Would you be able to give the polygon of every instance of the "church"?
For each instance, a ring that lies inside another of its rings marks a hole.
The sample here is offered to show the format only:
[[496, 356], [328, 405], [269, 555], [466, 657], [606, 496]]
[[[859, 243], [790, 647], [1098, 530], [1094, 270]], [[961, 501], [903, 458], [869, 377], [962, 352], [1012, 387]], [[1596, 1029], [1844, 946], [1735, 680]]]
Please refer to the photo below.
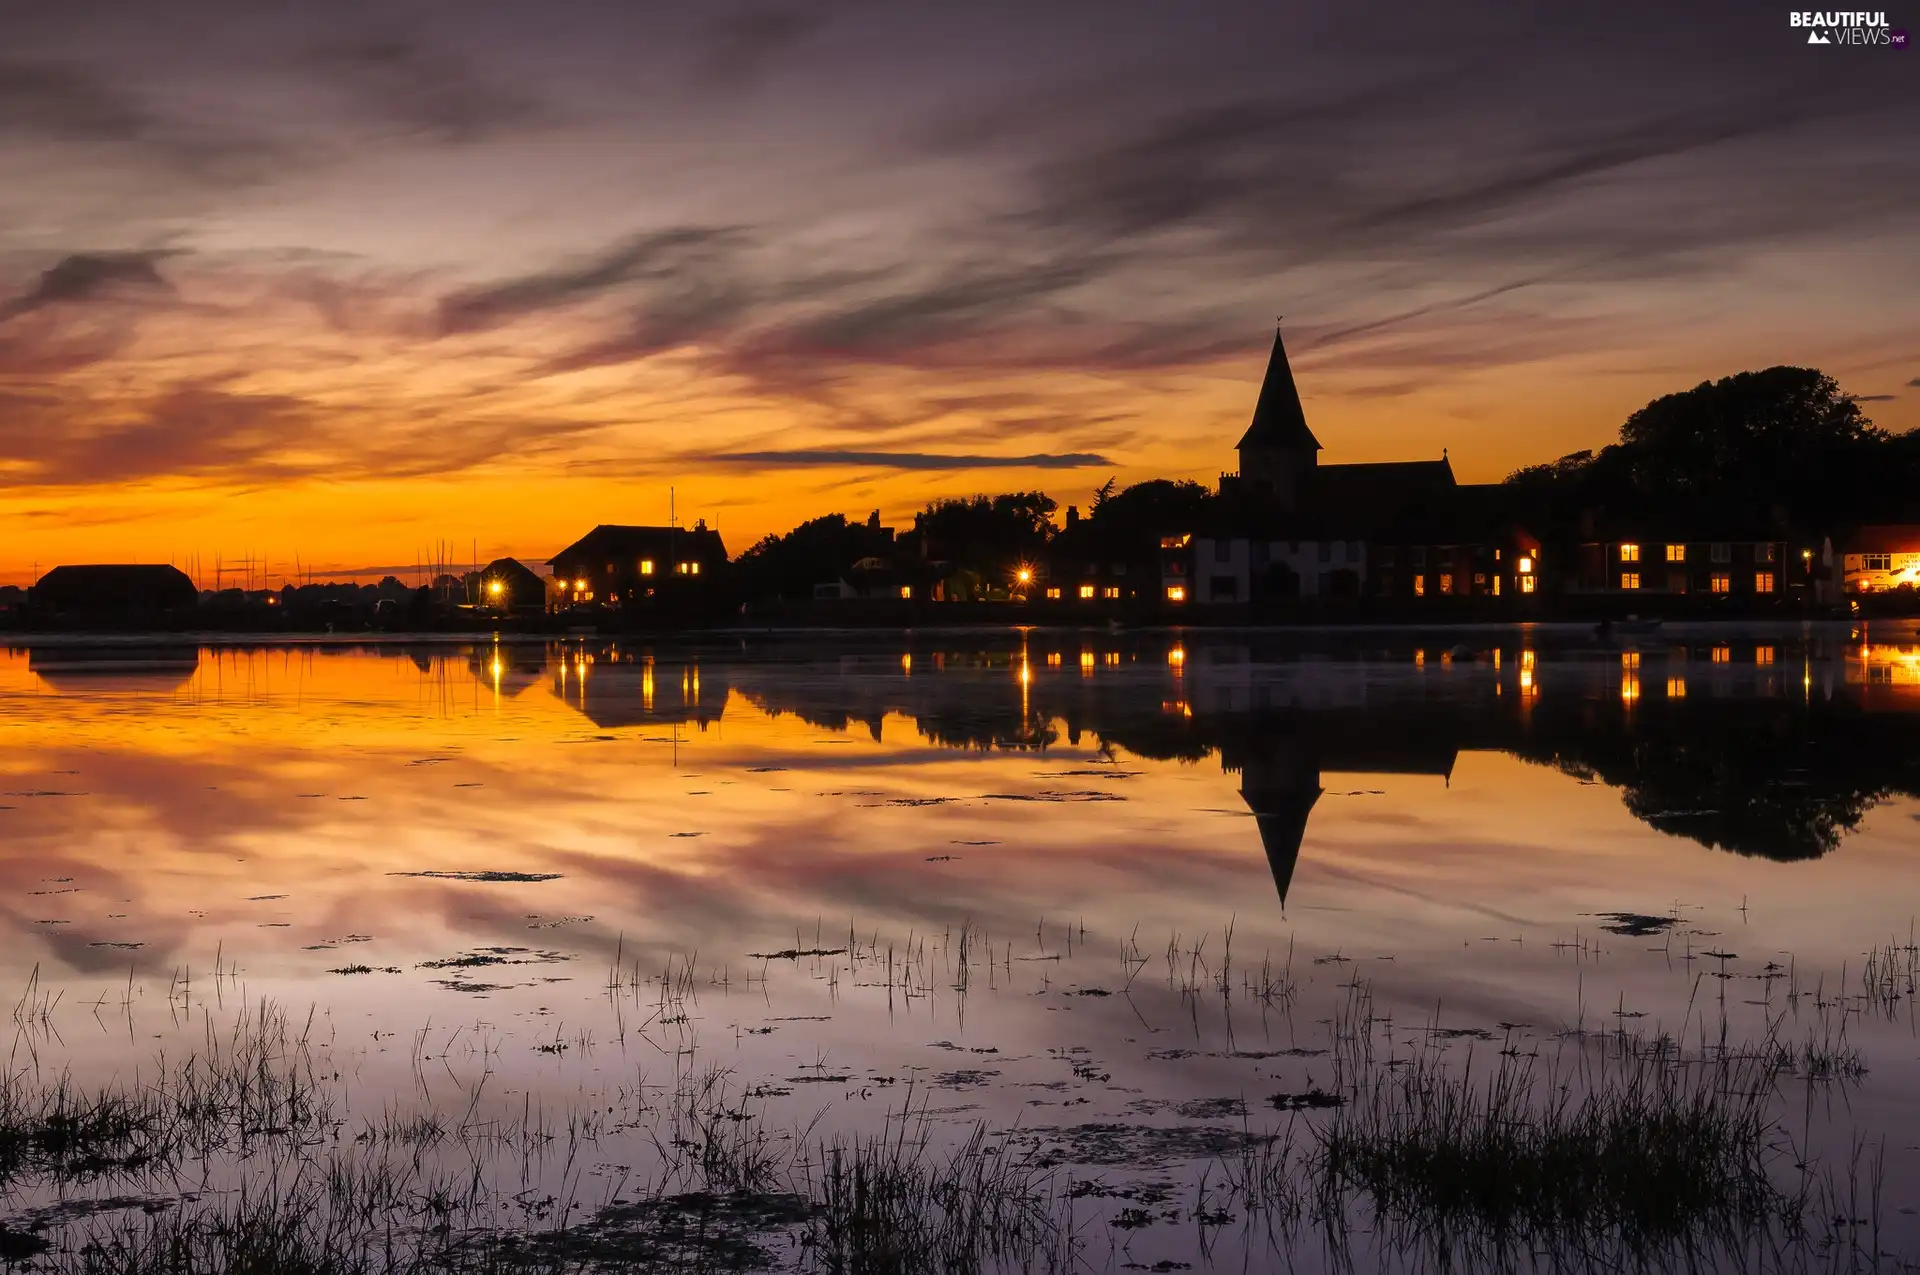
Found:
[[1237, 445], [1238, 471], [1221, 474], [1219, 510], [1210, 525], [1162, 545], [1162, 599], [1169, 605], [1215, 606], [1310, 598], [1509, 598], [1520, 602], [1536, 592], [1540, 541], [1507, 517], [1501, 484], [1459, 484], [1444, 451], [1438, 460], [1321, 464], [1322, 445], [1308, 422], [1279, 328], [1250, 421]]

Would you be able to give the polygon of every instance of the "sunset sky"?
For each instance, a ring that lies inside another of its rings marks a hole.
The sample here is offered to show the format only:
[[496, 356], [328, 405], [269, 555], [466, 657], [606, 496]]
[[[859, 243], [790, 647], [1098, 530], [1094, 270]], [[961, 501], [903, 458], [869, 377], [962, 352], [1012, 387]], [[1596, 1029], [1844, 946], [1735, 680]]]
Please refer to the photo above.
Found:
[[110, 2], [0, 3], [0, 583], [61, 562], [269, 557], [276, 583], [297, 556], [320, 574], [411, 566], [433, 542], [541, 561], [597, 522], [665, 522], [671, 485], [681, 517], [717, 523], [734, 553], [762, 534], [832, 510], [904, 524], [929, 496], [1038, 486], [1075, 504], [1108, 478], [1217, 477], [1251, 408], [1275, 315], [1283, 315], [1310, 421], [1334, 461], [1449, 455], [1469, 481], [1610, 439], [1625, 415], [1657, 394], [1782, 361], [1828, 370], [1887, 428], [1920, 426], [1920, 52], [1807, 44], [1783, 5], [1534, 6], [1164, 2], [731, 4]]

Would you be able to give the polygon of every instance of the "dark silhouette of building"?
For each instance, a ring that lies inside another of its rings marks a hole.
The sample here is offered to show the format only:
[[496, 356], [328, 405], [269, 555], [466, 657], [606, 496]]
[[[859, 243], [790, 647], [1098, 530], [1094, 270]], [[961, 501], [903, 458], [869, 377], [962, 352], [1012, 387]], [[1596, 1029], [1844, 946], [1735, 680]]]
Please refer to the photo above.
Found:
[[1240, 462], [1239, 478], [1249, 489], [1262, 495], [1284, 510], [1298, 506], [1316, 466], [1321, 445], [1308, 427], [1279, 329], [1276, 325], [1274, 344], [1252, 418], [1237, 446]]
[[191, 579], [175, 567], [164, 565], [105, 564], [101, 565], [64, 565], [51, 569], [31, 589], [31, 604], [37, 613], [93, 620], [153, 620], [192, 610], [198, 603], [198, 593]]
[[557, 580], [556, 593], [561, 605], [588, 605], [616, 608], [667, 594], [707, 590], [729, 562], [721, 536], [700, 520], [691, 528], [602, 524], [549, 560]]
[[548, 581], [515, 558], [496, 559], [480, 571], [479, 602], [489, 610], [520, 612], [545, 610], [548, 599]]

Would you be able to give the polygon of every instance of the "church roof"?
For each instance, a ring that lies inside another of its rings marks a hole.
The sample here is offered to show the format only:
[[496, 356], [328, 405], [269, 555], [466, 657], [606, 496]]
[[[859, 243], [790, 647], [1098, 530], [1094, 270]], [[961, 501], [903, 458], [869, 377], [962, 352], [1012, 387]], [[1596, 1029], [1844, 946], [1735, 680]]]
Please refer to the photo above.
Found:
[[1251, 422], [1236, 449], [1258, 448], [1319, 450], [1321, 446], [1308, 427], [1278, 326], [1275, 340]]

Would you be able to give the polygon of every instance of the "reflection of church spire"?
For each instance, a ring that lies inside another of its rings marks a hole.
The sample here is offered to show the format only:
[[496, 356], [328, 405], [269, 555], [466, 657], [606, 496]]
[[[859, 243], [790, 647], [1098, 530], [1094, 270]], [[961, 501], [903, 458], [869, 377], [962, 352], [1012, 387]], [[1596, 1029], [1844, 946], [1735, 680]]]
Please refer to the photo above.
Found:
[[1297, 861], [1309, 815], [1322, 792], [1318, 765], [1297, 737], [1269, 740], [1243, 758], [1240, 794], [1252, 812], [1283, 907]]

